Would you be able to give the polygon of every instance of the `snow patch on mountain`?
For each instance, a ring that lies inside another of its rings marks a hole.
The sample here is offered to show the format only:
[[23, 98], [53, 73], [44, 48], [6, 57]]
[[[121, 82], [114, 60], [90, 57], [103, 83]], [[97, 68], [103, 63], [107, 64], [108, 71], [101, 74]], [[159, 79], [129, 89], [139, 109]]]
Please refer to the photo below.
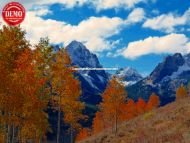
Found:
[[175, 53], [177, 54], [167, 56], [163, 61], [159, 63], [151, 73], [151, 74], [138, 82], [132, 85], [127, 87], [128, 95], [130, 97], [136, 100], [140, 97], [141, 97], [146, 100], [148, 100], [150, 95], [154, 92], [155, 93], [160, 96], [161, 104], [164, 105], [169, 102], [173, 101], [175, 98], [176, 91], [179, 86], [183, 84], [185, 86], [189, 85], [190, 79], [190, 54], [186, 55], [183, 55], [179, 53]]
[[138, 71], [130, 67], [125, 67], [127, 68], [122, 68], [117, 71], [116, 72], [115, 76], [117, 77], [124, 86], [129, 86], [134, 84], [142, 79], [142, 76], [137, 72]]
[[137, 82], [135, 81], [122, 81], [121, 83], [125, 86], [129, 86], [135, 84]]
[[186, 63], [184, 65], [180, 66], [176, 72], [172, 72], [174, 73], [170, 76], [171, 79], [175, 79], [176, 78], [185, 71], [189, 71], [190, 70], [190, 66]]
[[98, 90], [99, 90], [95, 84], [93, 84], [92, 79], [88, 74], [81, 74], [81, 77], [82, 75], [84, 79], [88, 82], [90, 86]]
[[[88, 103], [94, 104], [98, 104], [99, 103], [101, 98], [100, 95], [105, 89], [107, 85], [108, 79], [108, 74], [103, 70], [98, 71], [94, 70], [78, 70], [76, 74], [78, 77], [81, 83], [82, 91], [82, 100]], [[96, 55], [92, 53], [80, 42], [76, 41], [72, 41], [66, 48], [71, 58], [72, 64], [80, 69], [81, 68], [102, 68], [102, 66], [99, 61]]]

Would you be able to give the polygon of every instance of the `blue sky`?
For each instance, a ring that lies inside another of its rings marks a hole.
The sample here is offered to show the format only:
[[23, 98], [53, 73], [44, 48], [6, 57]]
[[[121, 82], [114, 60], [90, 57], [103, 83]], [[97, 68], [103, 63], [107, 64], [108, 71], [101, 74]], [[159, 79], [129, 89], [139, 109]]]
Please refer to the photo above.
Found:
[[[172, 54], [178, 52], [185, 54], [190, 52], [190, 0], [93, 0], [95, 1], [87, 0], [33, 0], [29, 1], [19, 0], [17, 1], [23, 4], [27, 10], [26, 18], [21, 26], [27, 31], [27, 38], [30, 39], [32, 44], [37, 42], [39, 38], [48, 36], [52, 44], [62, 44], [66, 45], [73, 40], [77, 40], [84, 43], [90, 51], [97, 54], [101, 63], [105, 67], [125, 67], [129, 66], [138, 70], [141, 74], [146, 75], [150, 73], [158, 63], [162, 61], [168, 54]], [[6, 4], [10, 0], [3, 0], [1, 7]]]

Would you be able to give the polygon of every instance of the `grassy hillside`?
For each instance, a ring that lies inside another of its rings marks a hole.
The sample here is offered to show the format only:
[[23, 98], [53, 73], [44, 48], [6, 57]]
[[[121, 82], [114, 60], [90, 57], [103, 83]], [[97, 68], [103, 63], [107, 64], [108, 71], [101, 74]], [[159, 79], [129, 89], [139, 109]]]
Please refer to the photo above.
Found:
[[116, 135], [110, 131], [112, 130], [106, 130], [103, 132], [95, 136], [91, 136], [91, 137], [79, 143], [190, 143], [190, 97], [183, 99], [179, 101], [174, 102], [158, 109], [152, 111], [143, 115], [141, 115], [134, 119], [124, 123], [120, 126], [117, 135]]

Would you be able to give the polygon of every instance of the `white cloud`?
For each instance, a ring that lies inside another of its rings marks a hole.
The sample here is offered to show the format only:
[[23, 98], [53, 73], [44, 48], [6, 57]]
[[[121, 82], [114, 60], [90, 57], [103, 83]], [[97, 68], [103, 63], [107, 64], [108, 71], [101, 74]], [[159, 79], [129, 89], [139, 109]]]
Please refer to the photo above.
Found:
[[152, 14], [157, 15], [161, 12], [157, 9], [153, 9], [151, 12]]
[[77, 40], [82, 42], [92, 51], [100, 51], [108, 49], [113, 45], [113, 42], [112, 42], [106, 39], [108, 38], [119, 33], [124, 22], [123, 20], [117, 17], [110, 18], [106, 17], [91, 17], [88, 19], [82, 21], [77, 25], [72, 25], [61, 21], [51, 20], [52, 19], [44, 20], [38, 16], [37, 17], [35, 12], [28, 12], [25, 21], [20, 25], [26, 30], [27, 34], [27, 38], [30, 39], [30, 40], [32, 44], [37, 43], [40, 37], [44, 37], [48, 36], [50, 39], [52, 43], [56, 44], [63, 43], [66, 45], [73, 40]]
[[[62, 5], [66, 8], [73, 8], [77, 6], [83, 6], [85, 4], [90, 4], [89, 2], [92, 0], [16, 0], [24, 6], [26, 10], [32, 10], [36, 8], [37, 7], [42, 6], [46, 6], [46, 7], [57, 3]], [[0, 9], [1, 9], [8, 3], [13, 1], [11, 0], [2, 0], [1, 4], [0, 5]]]
[[63, 5], [67, 8], [72, 8], [76, 6], [81, 6], [85, 4], [89, 3], [89, 0], [26, 0], [28, 1], [24, 0], [20, 0], [20, 2], [24, 5], [29, 8], [30, 6], [30, 8], [36, 5], [49, 5], [58, 3]]
[[108, 51], [106, 54], [107, 57], [111, 57], [114, 58], [122, 55], [122, 54], [124, 50], [125, 49], [118, 49], [114, 51]]
[[107, 52], [106, 56], [109, 57], [113, 57], [114, 56], [112, 52]]
[[33, 13], [34, 12], [36, 16], [42, 16], [49, 15], [53, 14], [53, 11], [50, 10], [49, 7], [45, 6], [37, 6], [33, 9]]
[[[142, 21], [144, 17], [145, 11], [141, 8], [137, 8], [132, 10], [132, 11], [126, 19], [122, 19], [119, 17], [114, 17], [110, 18], [105, 16], [101, 17], [91, 17], [82, 21], [77, 25], [72, 25], [63, 21], [58, 21], [51, 19], [44, 19], [40, 17], [52, 13], [47, 5], [38, 5], [31, 11], [27, 11], [25, 21], [20, 25], [27, 31], [27, 39], [30, 40], [31, 44], [37, 44], [40, 38], [48, 36], [52, 44], [57, 44], [64, 43], [65, 46], [73, 40], [77, 40], [84, 43], [88, 47], [90, 51], [95, 52], [100, 52], [105, 50], [109, 50], [115, 47], [119, 40], [113, 41], [108, 39], [111, 37], [118, 34], [125, 26], [129, 26], [132, 24]], [[65, 2], [65, 3], [69, 2], [69, 6], [75, 5], [78, 0], [54, 0], [56, 1], [50, 0], [49, 3], [58, 2]], [[33, 3], [37, 4], [41, 4], [46, 2], [48, 2], [44, 0], [38, 1], [33, 0], [29, 1], [20, 1], [28, 6]], [[83, 0], [77, 4], [81, 4], [87, 0]], [[4, 21], [2, 25], [6, 23], [4, 23]]]
[[176, 26], [180, 26], [184, 25], [188, 23], [190, 19], [190, 7], [184, 14], [180, 16], [178, 15], [176, 15], [172, 13], [167, 14], [163, 14], [154, 18], [147, 19], [143, 25], [143, 27], [148, 28], [150, 28], [154, 30], [160, 30], [164, 32], [171, 33], [169, 32], [174, 32]]
[[[58, 21], [50, 19], [45, 20], [38, 15], [43, 15], [47, 13], [49, 13], [49, 11], [45, 11], [39, 12], [37, 12], [42, 10], [40, 8], [36, 11], [28, 11], [26, 17], [24, 21], [21, 25], [26, 31], [27, 33], [27, 37], [31, 42], [33, 44], [37, 43], [40, 38], [48, 36], [49, 37], [51, 42], [54, 44], [64, 43], [65, 45], [69, 44], [72, 40], [77, 40], [83, 42], [89, 49], [90, 50], [94, 52], [99, 52], [113, 48], [114, 48], [117, 43], [113, 41], [107, 40], [114, 35], [116, 35], [122, 30], [124, 26], [129, 26], [129, 25], [137, 22], [142, 21], [142, 20], [144, 16], [138, 13], [144, 13], [143, 9], [138, 8], [133, 10], [127, 19], [122, 19], [118, 17], [115, 17], [111, 18], [103, 16], [104, 17], [91, 17], [87, 19], [82, 21], [77, 25], [72, 25], [63, 21]], [[131, 16], [132, 14], [135, 20], [131, 20]]]
[[183, 34], [177, 34], [173, 33], [162, 37], [149, 37], [143, 40], [135, 41], [136, 42], [131, 42], [127, 45], [129, 46], [125, 48], [120, 52], [120, 54], [129, 59], [134, 59], [141, 56], [149, 54], [153, 54], [172, 53], [177, 53], [175, 52], [185, 53], [183, 54], [190, 52], [190, 39]]
[[144, 9], [140, 8], [135, 8], [128, 16], [128, 20], [126, 20], [130, 23], [135, 23], [140, 22], [145, 18], [145, 14]]
[[101, 10], [115, 8], [123, 8], [128, 9], [133, 7], [137, 4], [141, 2], [145, 2], [148, 0], [95, 0], [97, 1], [93, 1], [93, 5], [95, 6], [98, 11]]
[[[27, 9], [30, 9], [36, 6], [37, 5], [51, 5], [57, 3], [62, 4], [64, 7], [69, 8], [73, 8], [77, 6], [81, 6], [85, 5], [92, 6], [98, 11], [108, 9], [112, 9], [112, 8], [116, 9], [121, 8], [128, 9], [132, 8], [137, 4], [141, 2], [145, 2], [149, 0], [19, 0], [19, 2], [23, 4]], [[1, 4], [1, 5], [5, 5], [7, 3], [11, 1], [12, 0], [4, 0]]]

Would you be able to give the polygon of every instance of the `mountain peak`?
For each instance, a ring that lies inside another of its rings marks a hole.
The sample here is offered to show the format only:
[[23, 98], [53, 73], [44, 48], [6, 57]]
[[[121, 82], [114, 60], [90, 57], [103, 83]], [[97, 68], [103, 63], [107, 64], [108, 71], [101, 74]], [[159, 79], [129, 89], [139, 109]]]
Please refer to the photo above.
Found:
[[142, 76], [136, 71], [138, 70], [135, 69], [130, 67], [126, 67], [124, 68], [120, 68], [116, 73], [117, 75], [121, 75], [121, 76], [125, 74], [126, 75], [130, 76], [135, 74], [136, 75]]
[[97, 56], [89, 51], [86, 47], [85, 45], [84, 45], [80, 42], [74, 40], [74, 41], [71, 42], [66, 48], [68, 52], [71, 57], [73, 63], [78, 66], [81, 67], [87, 67], [98, 68], [102, 67], [99, 62]]
[[177, 53], [171, 56], [167, 56], [165, 60], [163, 61], [165, 62], [160, 63], [150, 75], [150, 77], [153, 82], [157, 82], [161, 81], [164, 77], [172, 75], [172, 73], [177, 71], [179, 67], [183, 65], [185, 63], [185, 59], [183, 57], [180, 53]]
[[[101, 100], [100, 93], [102, 93], [105, 89], [107, 84], [108, 78], [108, 76], [104, 70], [80, 70], [76, 72], [76, 75], [79, 80], [80, 80], [81, 84], [82, 92], [81, 99], [86, 102], [92, 104], [98, 104]], [[76, 41], [72, 41], [66, 48], [71, 59], [73, 65], [77, 66], [79, 68], [102, 68], [96, 55], [90, 52], [85, 45], [84, 45], [80, 42]]]
[[147, 77], [128, 88], [129, 97], [133, 97], [133, 95], [135, 99], [138, 99], [138, 97], [142, 97], [147, 101], [152, 92], [153, 92], [159, 95], [160, 96], [161, 104], [163, 105], [174, 100], [175, 98], [176, 89], [182, 84], [186, 86], [189, 83], [190, 79], [190, 59], [189, 54], [184, 56], [179, 53], [175, 53], [177, 54], [170, 55], [165, 58], [162, 62], [158, 64], [151, 74]]
[[67, 47], [71, 48], [69, 47], [76, 48], [87, 48], [83, 45], [84, 44], [78, 41], [74, 40], [67, 46]]
[[142, 79], [142, 77], [137, 71], [137, 70], [130, 67], [124, 67], [126, 68], [121, 68], [117, 71], [116, 72], [116, 77], [118, 77], [125, 86], [128, 86], [134, 84]]
[[172, 56], [178, 58], [182, 58], [183, 57], [181, 53], [176, 53]]

